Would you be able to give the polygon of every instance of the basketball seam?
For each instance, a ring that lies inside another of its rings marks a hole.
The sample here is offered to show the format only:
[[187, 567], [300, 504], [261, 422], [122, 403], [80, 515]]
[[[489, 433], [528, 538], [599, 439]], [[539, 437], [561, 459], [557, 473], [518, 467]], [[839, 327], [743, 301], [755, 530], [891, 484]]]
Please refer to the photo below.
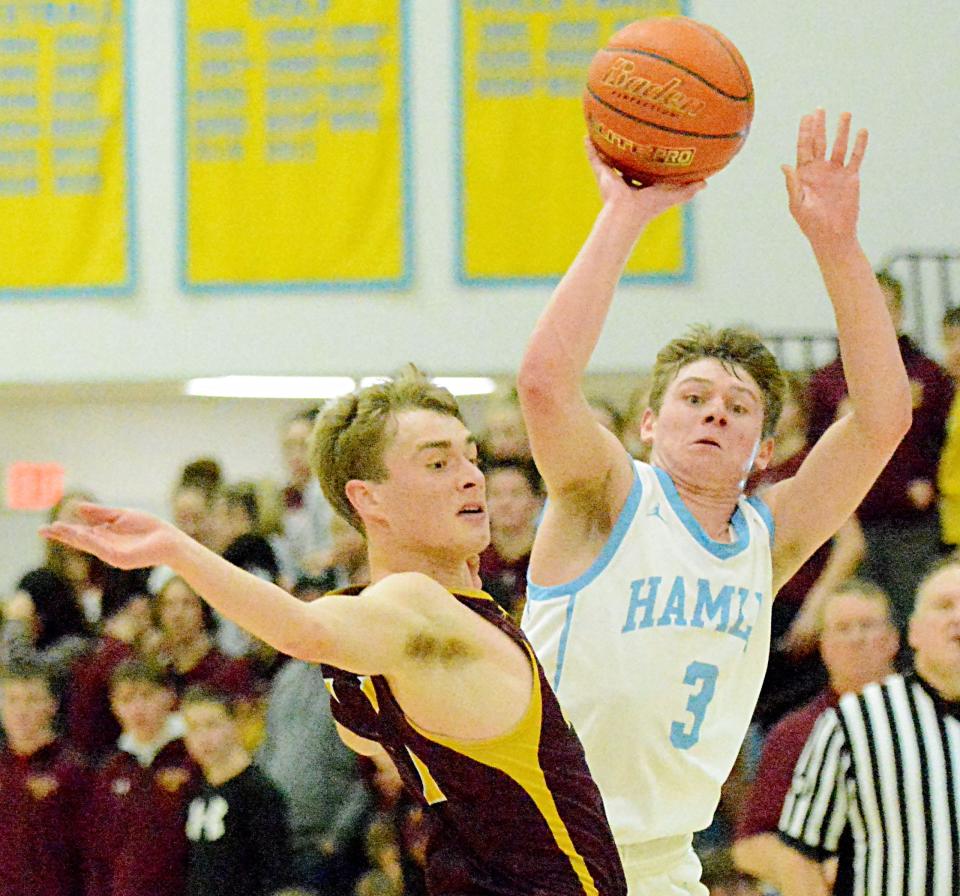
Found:
[[750, 128], [742, 131], [724, 134], [716, 134], [702, 133], [671, 128], [651, 121], [634, 116], [609, 103], [588, 87], [587, 93], [602, 106], [636, 123], [662, 131], [682, 136], [712, 140], [717, 140], [741, 138], [746, 138]]
[[[729, 40], [718, 33], [714, 33], [711, 29], [706, 28], [700, 23], [691, 19], [687, 22], [696, 28], [703, 34], [711, 38], [721, 46], [727, 54], [737, 70], [745, 89], [751, 83], [751, 79], [745, 75], [743, 68], [737, 58], [731, 51], [728, 45]], [[752, 96], [752, 89], [747, 96]]]
[[[752, 92], [739, 96], [726, 92], [694, 71], [666, 57], [651, 51], [628, 48], [608, 47], [603, 48], [603, 51], [646, 56], [668, 64], [694, 78], [724, 98], [737, 102], [750, 102], [753, 96]], [[739, 75], [740, 73], [739, 66], [736, 66]]]

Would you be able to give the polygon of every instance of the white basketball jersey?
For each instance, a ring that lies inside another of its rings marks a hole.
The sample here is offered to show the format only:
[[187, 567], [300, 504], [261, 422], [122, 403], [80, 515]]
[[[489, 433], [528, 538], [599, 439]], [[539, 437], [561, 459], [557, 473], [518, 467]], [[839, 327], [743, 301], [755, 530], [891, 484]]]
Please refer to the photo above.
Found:
[[732, 519], [733, 543], [713, 542], [682, 502], [671, 479], [663, 470], [635, 461], [637, 475], [632, 490], [603, 550], [587, 571], [568, 584], [542, 588], [530, 581], [522, 626], [533, 645], [564, 710], [583, 743], [588, 764], [602, 794], [613, 833], [620, 845], [691, 833], [709, 826], [719, 801], [721, 787], [732, 768], [751, 719], [767, 666], [772, 598], [772, 518], [766, 505], [757, 498], [741, 498]]

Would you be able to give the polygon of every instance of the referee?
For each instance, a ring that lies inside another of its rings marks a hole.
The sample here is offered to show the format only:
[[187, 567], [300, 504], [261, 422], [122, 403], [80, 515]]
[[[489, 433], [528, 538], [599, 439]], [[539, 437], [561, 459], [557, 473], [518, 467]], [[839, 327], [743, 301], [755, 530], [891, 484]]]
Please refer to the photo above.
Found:
[[915, 653], [915, 671], [865, 688], [861, 695], [845, 695], [836, 709], [829, 709], [820, 717], [799, 759], [779, 824], [781, 837], [792, 848], [776, 882], [783, 896], [825, 896], [829, 891], [820, 862], [835, 854], [838, 859], [835, 896], [956, 896], [960, 891], [960, 561], [955, 559], [936, 568], [921, 582], [909, 630], [909, 642]]

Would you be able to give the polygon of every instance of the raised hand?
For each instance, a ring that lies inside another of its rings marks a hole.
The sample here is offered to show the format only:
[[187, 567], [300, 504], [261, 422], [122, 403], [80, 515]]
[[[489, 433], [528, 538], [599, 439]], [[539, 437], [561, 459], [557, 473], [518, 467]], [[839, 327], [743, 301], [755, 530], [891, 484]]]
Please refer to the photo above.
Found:
[[798, 131], [796, 167], [782, 166], [786, 179], [790, 211], [802, 231], [815, 247], [848, 243], [856, 239], [856, 229], [859, 210], [859, 170], [866, 150], [868, 135], [865, 129], [858, 130], [851, 153], [847, 159], [851, 119], [849, 112], [841, 114], [834, 143], [829, 157], [826, 156], [826, 127], [824, 109], [818, 109], [815, 113], [802, 117]]
[[617, 204], [630, 209], [640, 223], [645, 224], [670, 208], [688, 201], [707, 185], [705, 180], [683, 185], [657, 184], [641, 188], [630, 187], [620, 174], [603, 161], [589, 137], [584, 139], [589, 162], [593, 170], [604, 205]]
[[81, 521], [77, 523], [55, 522], [40, 529], [41, 536], [94, 555], [110, 565], [122, 569], [131, 569], [168, 564], [178, 540], [186, 537], [170, 524], [143, 512], [106, 507], [94, 504], [85, 503], [78, 506], [77, 513]]

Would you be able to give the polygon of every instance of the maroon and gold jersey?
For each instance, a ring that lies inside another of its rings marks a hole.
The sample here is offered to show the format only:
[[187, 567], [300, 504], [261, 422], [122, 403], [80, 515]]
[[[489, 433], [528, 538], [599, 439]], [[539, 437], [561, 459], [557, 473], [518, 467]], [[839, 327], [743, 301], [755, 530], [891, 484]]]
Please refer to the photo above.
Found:
[[323, 666], [334, 718], [349, 731], [382, 745], [394, 761], [406, 787], [424, 806], [432, 822], [426, 869], [428, 889], [435, 896], [622, 896], [628, 889], [598, 789], [591, 778], [579, 740], [565, 719], [532, 649], [520, 630], [488, 595], [479, 591], [457, 591], [453, 597], [514, 639], [528, 654], [534, 674], [533, 694], [524, 716], [512, 731], [493, 739], [464, 741], [423, 731], [405, 716], [383, 676], [360, 676], [329, 666]]

